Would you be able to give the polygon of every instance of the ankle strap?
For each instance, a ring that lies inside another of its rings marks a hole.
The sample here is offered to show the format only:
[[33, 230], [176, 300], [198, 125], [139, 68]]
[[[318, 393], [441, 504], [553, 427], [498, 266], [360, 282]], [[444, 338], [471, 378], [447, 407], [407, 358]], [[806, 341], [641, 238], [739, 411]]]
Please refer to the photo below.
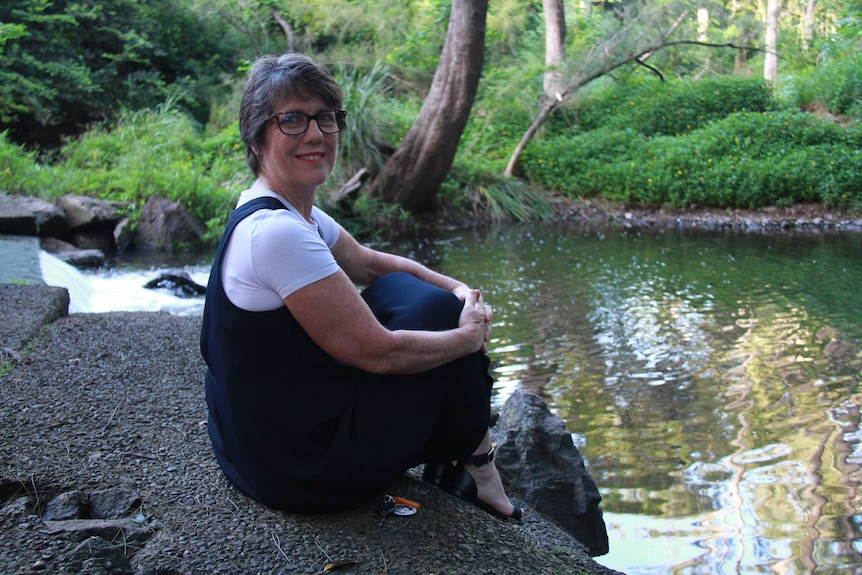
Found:
[[493, 461], [496, 449], [496, 443], [493, 443], [489, 451], [485, 454], [474, 455], [467, 458], [461, 461], [461, 463], [475, 465], [473, 466], [479, 467], [492, 462]]

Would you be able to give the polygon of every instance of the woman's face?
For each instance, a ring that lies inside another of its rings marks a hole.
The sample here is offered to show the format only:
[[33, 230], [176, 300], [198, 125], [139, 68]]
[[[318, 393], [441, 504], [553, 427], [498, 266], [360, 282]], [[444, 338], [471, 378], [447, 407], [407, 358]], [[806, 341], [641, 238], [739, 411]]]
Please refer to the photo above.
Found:
[[[261, 167], [259, 175], [267, 181], [276, 192], [292, 194], [312, 194], [319, 185], [323, 183], [330, 174], [336, 161], [339, 133], [327, 134], [321, 132], [316, 121], [310, 119], [307, 131], [298, 135], [285, 135], [279, 129], [277, 120], [273, 118], [267, 122], [264, 144], [259, 151], [261, 158]], [[329, 109], [319, 97], [314, 96], [307, 100], [302, 100], [293, 98], [280, 100], [273, 112], [301, 112], [309, 115], [313, 115]]]

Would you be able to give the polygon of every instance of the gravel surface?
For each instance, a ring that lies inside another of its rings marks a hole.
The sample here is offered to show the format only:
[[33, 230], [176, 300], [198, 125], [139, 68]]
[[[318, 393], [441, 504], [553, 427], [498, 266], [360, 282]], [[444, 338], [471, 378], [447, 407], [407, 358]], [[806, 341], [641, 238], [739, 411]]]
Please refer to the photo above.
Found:
[[[381, 521], [376, 502], [346, 513], [304, 517], [270, 510], [239, 494], [225, 481], [212, 454], [207, 433], [203, 381], [204, 366], [197, 346], [201, 318], [155, 313], [120, 313], [65, 315], [66, 290], [42, 285], [0, 285], [0, 540], [0, 573], [11, 575], [43, 573], [121, 574], [322, 573], [327, 564], [340, 560], [355, 562], [330, 571], [339, 574], [618, 574], [589, 558], [578, 543], [537, 513], [529, 513], [523, 525], [507, 524], [417, 479], [419, 469], [410, 471], [388, 491], [422, 504], [415, 516], [388, 516]], [[46, 522], [44, 514], [55, 495], [71, 491], [85, 500], [110, 487], [131, 490], [140, 498], [122, 517]]]

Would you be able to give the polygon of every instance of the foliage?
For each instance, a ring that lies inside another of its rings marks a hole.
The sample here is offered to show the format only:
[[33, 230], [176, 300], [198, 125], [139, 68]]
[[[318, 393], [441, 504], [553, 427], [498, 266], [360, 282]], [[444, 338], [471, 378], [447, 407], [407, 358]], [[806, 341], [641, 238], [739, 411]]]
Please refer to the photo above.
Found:
[[79, 139], [65, 144], [53, 165], [46, 166], [31, 162], [33, 155], [3, 139], [0, 143], [0, 166], [15, 185], [7, 191], [50, 198], [72, 193], [88, 195], [122, 203], [134, 220], [150, 195], [158, 195], [183, 204], [195, 215], [208, 225], [210, 241], [217, 238], [239, 191], [250, 183], [242, 146], [236, 135], [236, 124], [226, 131], [204, 139], [198, 125], [168, 102], [158, 109], [125, 113], [113, 128], [106, 125], [92, 129]]
[[506, 179], [498, 175], [488, 175], [496, 173], [484, 162], [473, 160], [456, 160], [455, 164], [443, 184], [440, 196], [441, 203], [450, 210], [455, 212], [482, 213], [487, 211], [493, 219], [503, 221], [540, 221], [550, 219], [553, 215], [553, 210], [546, 196], [522, 181], [513, 179]]
[[[533, 74], [524, 74], [522, 69], [501, 68], [487, 71], [481, 80], [477, 98], [463, 135], [456, 160], [461, 159], [462, 163], [474, 162], [477, 157], [489, 160], [486, 166], [491, 174], [501, 173], [509, 156], [525, 126], [529, 125], [535, 99], [534, 94], [541, 90], [541, 80], [536, 81]], [[534, 70], [539, 70], [541, 65], [535, 65]]]
[[199, 19], [187, 4], [166, 0], [109, 0], [96, 3], [83, 3], [64, 0], [24, 0], [0, 4], [0, 129], [9, 129], [11, 140], [46, 147], [56, 147], [64, 136], [80, 134], [93, 121], [113, 117], [119, 106], [135, 109], [153, 107], [171, 95], [182, 95], [184, 105], [201, 120], [205, 120], [210, 98], [220, 87], [220, 73], [233, 69], [231, 62], [235, 49], [215, 23]]
[[742, 78], [711, 78], [697, 81], [635, 81], [613, 85], [577, 102], [571, 111], [577, 118], [581, 129], [590, 130], [602, 127], [614, 129], [632, 128], [647, 136], [660, 135], [681, 135], [702, 127], [731, 113], [745, 110], [758, 112], [770, 110], [776, 107], [769, 87], [762, 80]]
[[382, 168], [385, 158], [381, 150], [381, 144], [390, 141], [395, 130], [394, 119], [387, 112], [386, 98], [391, 89], [387, 81], [390, 69], [381, 63], [377, 63], [365, 73], [357, 67], [346, 68], [336, 75], [345, 95], [344, 107], [348, 111], [348, 129], [341, 133], [339, 139], [339, 150], [340, 168], [348, 177], [364, 166], [373, 176]]
[[664, 136], [649, 138], [632, 129], [619, 131], [603, 128], [577, 135], [537, 141], [527, 150], [522, 167], [532, 182], [576, 196], [602, 196], [612, 200], [684, 207], [691, 205], [752, 208], [816, 200], [840, 208], [862, 208], [862, 126], [846, 128], [803, 112], [744, 112], [735, 113], [680, 137]]
[[428, 86], [435, 72], [445, 37], [450, 11], [449, 0], [431, 0], [420, 3], [411, 31], [407, 33], [393, 46], [385, 57], [386, 64], [400, 70], [410, 84], [419, 83]]
[[366, 239], [375, 239], [383, 235], [394, 223], [403, 224], [411, 221], [410, 213], [397, 204], [386, 203], [381, 199], [365, 194], [360, 194], [352, 204], [330, 204], [325, 206], [329, 213], [336, 217], [341, 225], [357, 238]]
[[813, 110], [823, 109], [834, 115], [846, 115], [862, 121], [862, 53], [858, 49], [840, 50], [836, 48], [828, 50], [829, 55], [817, 66], [804, 71], [788, 79], [785, 97], [796, 106]]
[[3, 183], [1, 191], [12, 194], [29, 195], [40, 195], [51, 186], [54, 169], [41, 164], [37, 159], [37, 153], [33, 151], [28, 151], [22, 146], [9, 140], [7, 130], [0, 134], [0, 179]]
[[[98, 2], [63, 0], [22, 0], [0, 4], [0, 167], [5, 191], [46, 196], [77, 192], [132, 203], [132, 215], [153, 192], [183, 202], [218, 234], [236, 195], [250, 179], [236, 125], [239, 96], [249, 62], [257, 54], [284, 50], [285, 32], [273, 16], [274, 8], [295, 32], [296, 47], [332, 67], [345, 90], [349, 129], [341, 135], [341, 155], [335, 173], [319, 194], [353, 231], [385, 228], [384, 220], [407, 218], [405, 211], [362, 196], [350, 206], [331, 199], [331, 194], [362, 166], [374, 172], [414, 121], [436, 69], [450, 11], [450, 0], [403, 0], [381, 3], [370, 0], [326, 0], [286, 4], [269, 0], [109, 0]], [[672, 79], [661, 83], [644, 65], [620, 69], [578, 89], [579, 99], [548, 122], [526, 150], [521, 167], [534, 189], [551, 189], [575, 196], [599, 195], [624, 201], [677, 205], [751, 206], [816, 199], [837, 206], [859, 206], [860, 128], [852, 123], [862, 119], [862, 62], [860, 2], [821, 2], [816, 5], [815, 32], [810, 48], [803, 48], [802, 25], [782, 24], [779, 96], [760, 80], [741, 76], [758, 73], [758, 51], [682, 46], [653, 53], [645, 63]], [[486, 210], [499, 218], [542, 218], [548, 208], [529, 187], [499, 177], [519, 138], [534, 119], [542, 86], [544, 39], [541, 1], [501, 0], [489, 5], [486, 61], [478, 95], [452, 169], [438, 197], [448, 209]], [[668, 30], [679, 15], [708, 6], [711, 20], [703, 38], [710, 42], [758, 46], [760, 29], [759, 4], [745, 0], [734, 5], [665, 0], [656, 3], [606, 2], [586, 13], [579, 2], [567, 3], [567, 74], [590, 60], [595, 68], [604, 48], [625, 52], [643, 39]], [[678, 38], [698, 38], [695, 19], [687, 17], [675, 33]], [[845, 127], [797, 110], [802, 109], [849, 124]], [[626, 27], [628, 15], [643, 16], [637, 26]], [[787, 19], [802, 16], [788, 9]]]

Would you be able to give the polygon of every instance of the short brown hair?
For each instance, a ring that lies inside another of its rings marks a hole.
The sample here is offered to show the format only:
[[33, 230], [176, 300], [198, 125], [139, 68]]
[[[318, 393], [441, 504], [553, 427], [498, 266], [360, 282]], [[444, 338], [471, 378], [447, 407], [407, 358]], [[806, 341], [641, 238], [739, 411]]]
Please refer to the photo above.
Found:
[[241, 139], [245, 143], [248, 164], [255, 176], [259, 173], [260, 163], [254, 149], [259, 149], [265, 140], [265, 127], [268, 117], [277, 111], [272, 109], [277, 101], [284, 98], [296, 98], [304, 100], [317, 96], [331, 109], [340, 109], [343, 103], [343, 92], [329, 71], [303, 54], [292, 52], [277, 56], [260, 56], [255, 62], [245, 86], [240, 108], [239, 126]]

